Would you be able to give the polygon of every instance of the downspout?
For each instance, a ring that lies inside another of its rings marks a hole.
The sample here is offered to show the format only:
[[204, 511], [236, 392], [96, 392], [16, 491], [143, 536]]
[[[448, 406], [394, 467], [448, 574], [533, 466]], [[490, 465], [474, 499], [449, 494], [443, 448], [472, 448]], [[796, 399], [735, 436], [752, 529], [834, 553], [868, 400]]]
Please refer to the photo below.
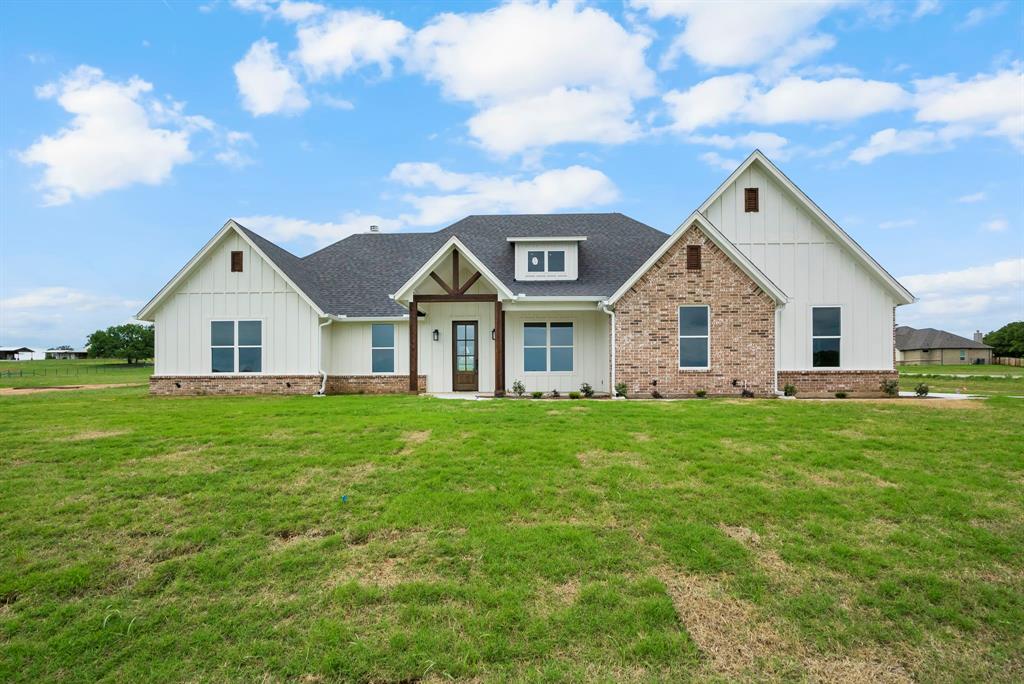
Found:
[[324, 346], [323, 342], [324, 336], [323, 332], [325, 327], [329, 325], [334, 321], [330, 318], [328, 318], [319, 325], [319, 369], [321, 376], [321, 382], [319, 392], [315, 395], [320, 397], [325, 396], [327, 377], [327, 373], [324, 367]]
[[610, 396], [614, 399], [616, 396], [615, 386], [616, 348], [616, 338], [615, 311], [609, 307], [606, 301], [602, 303], [602, 311], [610, 316], [611, 336], [611, 345], [610, 384]]

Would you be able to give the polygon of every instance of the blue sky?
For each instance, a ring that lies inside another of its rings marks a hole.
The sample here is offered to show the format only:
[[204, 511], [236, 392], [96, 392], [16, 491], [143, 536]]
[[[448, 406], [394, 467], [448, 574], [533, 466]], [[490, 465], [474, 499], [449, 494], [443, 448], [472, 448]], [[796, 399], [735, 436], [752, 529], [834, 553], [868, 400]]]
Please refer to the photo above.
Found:
[[386, 230], [435, 230], [469, 213], [620, 211], [665, 231], [672, 231], [754, 147], [759, 147], [922, 301], [897, 311], [897, 321], [967, 333], [1024, 318], [1024, 2], [690, 3], [633, 0], [623, 3], [328, 3], [257, 1], [167, 2], [0, 4], [0, 139], [4, 151], [0, 193], [0, 344], [81, 345], [88, 331], [128, 319], [232, 216], [300, 255], [376, 223]]

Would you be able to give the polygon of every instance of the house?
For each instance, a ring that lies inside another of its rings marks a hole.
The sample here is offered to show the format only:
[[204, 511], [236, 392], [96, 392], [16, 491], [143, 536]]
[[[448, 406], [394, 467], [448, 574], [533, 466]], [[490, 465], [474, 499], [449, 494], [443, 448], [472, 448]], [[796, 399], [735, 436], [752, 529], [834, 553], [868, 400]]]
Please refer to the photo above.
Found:
[[48, 349], [45, 353], [46, 359], [63, 360], [74, 360], [87, 358], [88, 354], [88, 350], [60, 349]]
[[908, 326], [898, 326], [895, 330], [895, 343], [897, 351], [897, 363], [908, 365], [937, 364], [941, 365], [954, 364], [992, 364], [992, 347], [980, 341], [981, 333], [976, 333], [973, 340], [944, 331], [931, 328], [916, 329]]
[[910, 294], [761, 153], [755, 150], [670, 236], [618, 213], [493, 216], [470, 216], [433, 233], [356, 234], [300, 259], [231, 219], [137, 315], [155, 324], [155, 370], [150, 389], [155, 394], [470, 392], [502, 395], [518, 380], [530, 391], [568, 392], [588, 382], [599, 394], [611, 394], [620, 383], [630, 396], [691, 396], [699, 389], [711, 394], [771, 396], [790, 383], [801, 393], [876, 393], [882, 380], [894, 378], [894, 308], [914, 301]]
[[31, 358], [34, 350], [27, 347], [0, 347], [0, 360], [26, 360]]

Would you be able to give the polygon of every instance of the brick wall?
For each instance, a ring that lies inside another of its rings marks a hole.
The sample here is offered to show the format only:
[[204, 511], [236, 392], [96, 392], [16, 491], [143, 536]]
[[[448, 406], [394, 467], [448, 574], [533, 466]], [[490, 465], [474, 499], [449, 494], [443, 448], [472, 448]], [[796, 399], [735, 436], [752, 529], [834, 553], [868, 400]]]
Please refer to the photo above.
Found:
[[[326, 394], [388, 394], [407, 393], [409, 389], [409, 375], [371, 375], [359, 376], [355, 375], [343, 376], [328, 375]], [[418, 382], [420, 391], [425, 391], [427, 384], [426, 375], [418, 375]]]
[[882, 380], [898, 379], [898, 372], [894, 370], [832, 370], [820, 369], [808, 371], [779, 371], [778, 385], [780, 390], [788, 384], [792, 384], [797, 388], [798, 396], [833, 396], [835, 392], [844, 391], [853, 396], [884, 396], [880, 387]]
[[[663, 396], [687, 396], [702, 388], [710, 394], [738, 395], [744, 387], [761, 396], [773, 395], [775, 367], [775, 303], [723, 252], [694, 224], [637, 282], [616, 305], [616, 382], [626, 382], [631, 397], [649, 396], [654, 388]], [[706, 371], [679, 370], [678, 307], [686, 304], [705, 304], [710, 306], [710, 369]], [[701, 245], [702, 269], [686, 270], [686, 249], [687, 245]]]
[[156, 395], [241, 395], [264, 394], [314, 394], [319, 391], [321, 376], [316, 375], [217, 375], [197, 376], [150, 376], [150, 393]]

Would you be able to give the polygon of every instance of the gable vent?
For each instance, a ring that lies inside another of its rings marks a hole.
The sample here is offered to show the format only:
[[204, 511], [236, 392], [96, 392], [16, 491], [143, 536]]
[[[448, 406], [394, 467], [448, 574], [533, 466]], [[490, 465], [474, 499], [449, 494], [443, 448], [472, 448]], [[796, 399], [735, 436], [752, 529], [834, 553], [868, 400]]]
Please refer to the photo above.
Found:
[[745, 188], [745, 192], [744, 196], [745, 202], [745, 212], [759, 212], [759, 197], [758, 188]]
[[243, 251], [231, 251], [231, 272], [243, 272]]
[[688, 245], [686, 252], [686, 266], [687, 270], [701, 270], [701, 245]]

